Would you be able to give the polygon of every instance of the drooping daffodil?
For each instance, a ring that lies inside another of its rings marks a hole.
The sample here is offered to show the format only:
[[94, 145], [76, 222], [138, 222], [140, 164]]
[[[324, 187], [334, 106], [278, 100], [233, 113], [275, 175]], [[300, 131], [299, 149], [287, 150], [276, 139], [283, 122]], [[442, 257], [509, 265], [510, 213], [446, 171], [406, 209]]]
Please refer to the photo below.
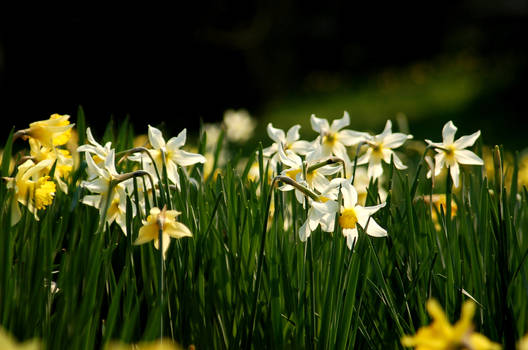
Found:
[[21, 130], [17, 132], [17, 136], [21, 136], [25, 139], [30, 138], [36, 139], [44, 146], [52, 148], [55, 146], [63, 145], [67, 143], [71, 135], [71, 129], [74, 125], [69, 123], [69, 115], [64, 115], [54, 114], [48, 119], [34, 122], [30, 124], [28, 129]]
[[[130, 179], [122, 180], [123, 176], [116, 171], [115, 164], [115, 151], [112, 149], [104, 160], [104, 164], [100, 165], [96, 164], [92, 156], [87, 152], [85, 157], [88, 168], [87, 170], [88, 174], [96, 174], [97, 176], [91, 180], [82, 182], [81, 186], [96, 194], [85, 195], [81, 201], [82, 203], [99, 209], [100, 218], [109, 224], [115, 221], [120, 227], [126, 236], [126, 202], [127, 192], [131, 192], [132, 184]], [[135, 206], [132, 205], [133, 215], [135, 215]]]
[[407, 168], [393, 150], [394, 149], [402, 146], [405, 141], [412, 138], [414, 136], [401, 133], [392, 133], [392, 122], [388, 119], [382, 133], [374, 136], [368, 135], [368, 137], [364, 140], [368, 148], [365, 154], [362, 155], [358, 160], [358, 165], [367, 164], [368, 162], [368, 176], [375, 179], [379, 178], [383, 173], [382, 160], [386, 163], [390, 163], [392, 157], [395, 167], [401, 170]]
[[[93, 136], [90, 128], [88, 127], [86, 130], [87, 142], [89, 143], [80, 146], [77, 148], [77, 152], [85, 152], [90, 153], [92, 158], [96, 165], [100, 166], [102, 165], [112, 149], [111, 146], [112, 145], [110, 141], [103, 146], [97, 142]], [[97, 173], [91, 172], [90, 168], [87, 168], [88, 174], [88, 179], [92, 179], [97, 177]]]
[[364, 140], [369, 136], [368, 133], [361, 132], [350, 130], [341, 130], [350, 124], [350, 119], [349, 115], [345, 110], [343, 118], [333, 120], [331, 126], [327, 119], [319, 118], [314, 115], [311, 116], [311, 125], [313, 130], [319, 133], [319, 135], [315, 143], [318, 147], [318, 152], [313, 154], [319, 159], [334, 155], [344, 160], [349, 160], [348, 154], [345, 146], [352, 146], [359, 143]]
[[401, 340], [402, 345], [406, 347], [413, 347], [418, 350], [441, 350], [460, 349], [483, 350], [497, 350], [502, 349], [500, 345], [490, 340], [483, 335], [474, 331], [474, 327], [472, 321], [476, 308], [476, 304], [472, 301], [466, 301], [462, 307], [460, 320], [453, 325], [451, 325], [440, 305], [435, 299], [431, 299], [426, 304], [427, 310], [433, 320], [431, 324], [420, 328], [414, 336], [404, 335]]
[[[459, 164], [476, 165], [482, 165], [484, 164], [483, 160], [474, 153], [466, 148], [472, 146], [480, 135], [480, 130], [470, 135], [463, 136], [455, 141], [454, 138], [457, 129], [453, 123], [450, 121], [444, 125], [442, 132], [443, 142], [437, 143], [425, 139], [429, 146], [434, 148], [438, 152], [435, 156], [435, 172], [434, 176], [439, 175], [442, 168], [446, 165], [449, 169], [455, 187], [458, 187], [459, 183], [459, 177], [460, 171]], [[429, 171], [427, 175], [428, 179], [432, 175], [432, 171]]]
[[155, 248], [159, 250], [160, 246], [159, 238], [160, 230], [162, 234], [162, 251], [164, 260], [170, 243], [170, 238], [176, 238], [191, 237], [192, 234], [188, 227], [182, 223], [176, 221], [176, 217], [182, 213], [174, 210], [166, 210], [166, 206], [161, 210], [156, 207], [150, 209], [150, 214], [142, 227], [140, 228], [138, 236], [134, 244], [137, 245], [143, 244], [153, 240]]
[[375, 206], [364, 207], [358, 204], [358, 196], [356, 190], [349, 180], [343, 180], [341, 184], [341, 189], [343, 201], [343, 205], [341, 207], [338, 221], [343, 233], [347, 240], [347, 245], [350, 250], [358, 239], [358, 231], [357, 227], [358, 223], [364, 231], [369, 235], [375, 237], [382, 237], [387, 236], [387, 231], [376, 222], [372, 216], [376, 212], [385, 206], [385, 202]]
[[29, 211], [33, 213], [36, 220], [38, 220], [37, 211], [43, 209], [51, 204], [55, 195], [56, 189], [55, 183], [51, 181], [49, 176], [40, 176], [41, 172], [54, 162], [50, 159], [46, 159], [36, 164], [31, 160], [27, 160], [18, 167], [18, 171], [15, 178], [6, 178], [8, 188], [13, 189], [14, 195], [11, 205], [11, 225], [15, 225], [20, 219], [22, 215], [18, 203], [25, 205]]

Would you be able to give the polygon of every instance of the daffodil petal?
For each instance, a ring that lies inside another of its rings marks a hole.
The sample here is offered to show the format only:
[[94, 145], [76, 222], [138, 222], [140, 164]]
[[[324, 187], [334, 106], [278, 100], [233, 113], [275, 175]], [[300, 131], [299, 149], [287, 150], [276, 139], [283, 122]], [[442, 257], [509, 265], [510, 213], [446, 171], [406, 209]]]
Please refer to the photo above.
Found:
[[454, 140], [454, 136], [457, 130], [457, 129], [452, 122], [451, 120], [444, 125], [442, 132], [443, 139], [443, 143], [444, 145], [448, 145], [453, 144]]
[[455, 158], [457, 162], [461, 164], [476, 165], [483, 165], [484, 161], [474, 153], [472, 151], [466, 150], [458, 150], [456, 151], [455, 152]]
[[270, 138], [276, 143], [278, 144], [285, 143], [287, 139], [283, 130], [273, 127], [272, 123], [267, 124], [267, 133]]
[[161, 149], [166, 146], [165, 145], [165, 141], [160, 130], [150, 125], [148, 125], [148, 135], [149, 141], [151, 145], [154, 149]]
[[345, 111], [343, 116], [342, 118], [333, 120], [331, 125], [330, 129], [332, 132], [336, 132], [349, 125], [350, 123], [350, 118], [348, 112]]
[[328, 121], [325, 119], [316, 117], [313, 113], [310, 119], [311, 125], [313, 130], [319, 133], [326, 131], [330, 129]]
[[480, 130], [470, 135], [463, 136], [454, 142], [454, 146], [458, 149], [463, 149], [472, 146], [481, 134]]

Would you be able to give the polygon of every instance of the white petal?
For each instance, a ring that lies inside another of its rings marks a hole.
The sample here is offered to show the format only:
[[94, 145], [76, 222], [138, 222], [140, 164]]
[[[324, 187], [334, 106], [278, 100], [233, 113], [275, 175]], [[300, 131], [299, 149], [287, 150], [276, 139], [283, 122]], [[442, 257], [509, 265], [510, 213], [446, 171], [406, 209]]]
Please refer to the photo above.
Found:
[[82, 198], [81, 203], [94, 207], [98, 209], [99, 209], [101, 202], [102, 195], [87, 195]]
[[444, 145], [449, 145], [453, 143], [454, 141], [454, 136], [457, 130], [457, 129], [452, 122], [451, 120], [444, 125], [442, 132], [443, 140]]
[[451, 176], [454, 184], [455, 188], [458, 188], [459, 183], [459, 179], [460, 169], [458, 163], [455, 162], [452, 166], [449, 167]]
[[360, 157], [359, 158], [357, 162], [357, 165], [362, 165], [368, 163], [371, 157], [372, 151], [373, 150], [369, 147], [365, 153]]
[[458, 150], [456, 151], [455, 152], [455, 158], [457, 162], [461, 164], [478, 165], [482, 165], [484, 164], [483, 160], [474, 153], [468, 150]]
[[[356, 228], [352, 229], [342, 230], [345, 235], [347, 240], [347, 245], [350, 250], [351, 250], [357, 241], [358, 237], [358, 232]], [[349, 231], [345, 233], [345, 231]]]
[[393, 133], [395, 134], [391, 134], [384, 138], [383, 143], [383, 147], [388, 148], [397, 148], [401, 146], [407, 140], [412, 138], [413, 136], [412, 135], [408, 135], [401, 133]]
[[363, 207], [361, 206], [356, 206], [355, 209], [358, 220], [359, 223], [364, 226], [366, 223], [369, 217], [375, 213], [386, 205], [386, 201], [382, 203], [374, 206]]
[[387, 231], [380, 226], [372, 217], [370, 217], [365, 228], [364, 228], [366, 233], [371, 236], [376, 237], [383, 237], [387, 236]]
[[355, 188], [353, 187], [349, 181], [347, 181], [342, 183], [341, 192], [342, 190], [344, 204], [344, 208], [354, 208], [357, 202], [357, 192]]
[[383, 168], [380, 159], [371, 158], [369, 162], [368, 169], [368, 177], [371, 178], [376, 179], [380, 177], [383, 173]]
[[311, 231], [308, 224], [308, 220], [299, 228], [299, 232], [300, 240], [303, 242], [305, 242], [311, 234]]
[[327, 131], [330, 129], [328, 121], [325, 119], [316, 117], [313, 113], [310, 118], [312, 129], [317, 132], [320, 133]]
[[185, 145], [186, 139], [186, 129], [183, 129], [178, 135], [177, 137], [173, 137], [168, 141], [166, 145], [167, 151], [171, 151], [172, 152], [177, 150], [181, 147]]
[[158, 129], [149, 125], [148, 126], [148, 135], [149, 141], [151, 145], [154, 149], [160, 149], [164, 147], [165, 147], [165, 142], [162, 135], [161, 131]]
[[352, 146], [364, 141], [368, 140], [370, 137], [369, 133], [355, 131], [353, 130], [343, 130], [338, 133], [338, 141], [342, 143], [347, 146]]
[[396, 168], [400, 170], [407, 169], [407, 166], [403, 164], [403, 163], [399, 157], [397, 156], [395, 152], [392, 152], [392, 154], [394, 165]]
[[480, 130], [470, 135], [463, 136], [454, 142], [454, 146], [458, 149], [463, 149], [472, 146], [481, 134]]
[[275, 142], [279, 144], [284, 143], [286, 143], [286, 137], [284, 131], [280, 129], [276, 128], [273, 127], [271, 122], [267, 126], [267, 132], [269, 137]]
[[177, 164], [181, 166], [189, 166], [198, 163], [205, 163], [206, 160], [204, 156], [200, 154], [188, 152], [183, 150], [176, 150], [172, 155], [172, 160]]
[[333, 120], [332, 124], [330, 128], [330, 129], [332, 132], [336, 132], [350, 124], [350, 118], [348, 112], [345, 111], [343, 116], [342, 118]]
[[318, 171], [317, 171], [315, 175], [312, 180], [311, 186], [318, 191], [321, 192], [329, 185], [329, 180]]
[[391, 120], [387, 120], [386, 124], [382, 133], [378, 135], [377, 135], [380, 139], [384, 139], [389, 136], [392, 132], [392, 124]]
[[300, 139], [299, 129], [302, 127], [298, 124], [293, 126], [288, 130], [286, 137], [286, 142], [287, 144], [291, 144], [295, 141]]
[[302, 140], [300, 140], [294, 142], [290, 144], [290, 149], [294, 152], [298, 154], [304, 155], [314, 150], [315, 146], [310, 142]]
[[87, 127], [86, 129], [86, 133], [87, 139], [89, 143], [95, 146], [100, 146], [99, 143], [96, 142], [92, 134], [90, 127]]
[[112, 175], [117, 175], [117, 171], [115, 167], [115, 151], [113, 148], [109, 153], [105, 159], [105, 167], [109, 172]]
[[311, 204], [314, 209], [319, 212], [325, 215], [328, 214], [334, 214], [337, 212], [338, 208], [339, 207], [337, 202], [335, 201], [330, 200], [325, 203], [313, 201]]
[[340, 142], [336, 142], [334, 145], [332, 150], [335, 155], [336, 156], [346, 162], [350, 161], [350, 159], [348, 155], [346, 147], [341, 143]]
[[[178, 189], [180, 188], [180, 184], [179, 175], [178, 171], [177, 166], [172, 160], [169, 160], [166, 164], [167, 171], [167, 175], [170, 181], [178, 187]], [[162, 169], [159, 170], [162, 171]]]
[[278, 147], [278, 151], [279, 159], [282, 163], [292, 168], [298, 168], [302, 166], [302, 159], [292, 151], [288, 150], [285, 153], [282, 147]]

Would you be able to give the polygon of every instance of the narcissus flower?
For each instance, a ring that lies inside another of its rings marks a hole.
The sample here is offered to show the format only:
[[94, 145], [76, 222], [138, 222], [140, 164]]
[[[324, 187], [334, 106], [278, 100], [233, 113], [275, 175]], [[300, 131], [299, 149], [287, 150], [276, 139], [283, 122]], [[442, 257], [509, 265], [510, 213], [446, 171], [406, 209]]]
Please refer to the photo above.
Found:
[[[92, 158], [96, 165], [100, 166], [102, 165], [112, 149], [111, 146], [111, 142], [108, 142], [103, 146], [96, 141], [93, 136], [89, 127], [86, 129], [86, 133], [88, 144], [82, 145], [77, 148], [77, 152], [86, 152], [90, 154]], [[97, 173], [90, 172], [90, 168], [86, 168], [89, 171], [88, 176], [89, 180], [97, 177]]]
[[474, 328], [472, 321], [476, 308], [475, 303], [469, 300], [464, 303], [462, 307], [461, 316], [460, 320], [453, 325], [450, 324], [440, 304], [435, 299], [430, 299], [426, 305], [428, 312], [433, 319], [432, 323], [419, 329], [417, 333], [413, 336], [406, 335], [402, 337], [401, 342], [403, 346], [410, 347], [414, 347], [418, 350], [446, 350], [455, 349], [478, 350], [495, 350], [502, 349], [500, 345], [491, 341], [482, 334], [474, 332]]
[[270, 122], [267, 127], [268, 136], [275, 142], [270, 146], [263, 150], [263, 155], [266, 157], [271, 157], [271, 164], [274, 170], [276, 169], [276, 165], [279, 159], [278, 150], [280, 146], [285, 151], [289, 150], [296, 154], [304, 155], [314, 150], [314, 147], [311, 142], [300, 140], [300, 135], [299, 133], [300, 125], [294, 125], [286, 133], [282, 130], [274, 127]]
[[392, 133], [392, 124], [390, 120], [387, 120], [385, 127], [382, 133], [374, 136], [368, 136], [365, 141], [368, 147], [368, 148], [365, 154], [359, 158], [358, 165], [367, 164], [368, 162], [368, 174], [369, 178], [377, 178], [381, 176], [383, 172], [381, 161], [383, 160], [386, 163], [390, 163], [392, 157], [394, 165], [397, 169], [405, 169], [407, 168], [392, 149], [402, 146], [405, 141], [412, 138], [414, 136], [401, 133]]
[[48, 159], [53, 160], [49, 167], [43, 169], [41, 176], [49, 174], [53, 165], [55, 165], [54, 178], [62, 191], [67, 194], [68, 192], [68, 188], [67, 183], [63, 180], [68, 177], [73, 168], [74, 162], [72, 157], [69, 151], [65, 149], [55, 148], [51, 148], [44, 146], [36, 139], [29, 139], [30, 149], [30, 154], [33, 160], [37, 162]]
[[43, 145], [51, 148], [55, 146], [63, 145], [67, 143], [71, 135], [71, 129], [74, 125], [69, 123], [69, 115], [52, 114], [49, 120], [44, 120], [31, 123], [28, 129], [22, 130], [18, 132], [25, 138], [33, 138], [38, 140]]
[[226, 132], [226, 136], [229, 141], [241, 143], [247, 141], [252, 137], [254, 130], [256, 126], [256, 120], [251, 117], [247, 111], [243, 109], [239, 110], [234, 110], [230, 109], [224, 113], [223, 122]]
[[382, 237], [387, 236], [387, 231], [380, 226], [371, 216], [387, 203], [383, 203], [375, 206], [365, 207], [358, 204], [358, 196], [356, 190], [348, 180], [346, 180], [341, 182], [341, 189], [343, 200], [343, 205], [340, 210], [339, 221], [343, 234], [347, 240], [347, 245], [349, 249], [352, 249], [355, 241], [357, 241], [358, 235], [357, 225], [359, 224], [368, 235], [376, 237]]
[[159, 234], [161, 229], [162, 235], [162, 250], [163, 258], [165, 258], [170, 242], [170, 237], [176, 238], [191, 237], [192, 234], [188, 227], [181, 223], [176, 221], [176, 217], [181, 213], [174, 210], [166, 210], [166, 208], [161, 209], [155, 207], [150, 210], [150, 214], [144, 222], [144, 226], [140, 228], [138, 237], [134, 243], [136, 245], [144, 244], [154, 239], [154, 245], [156, 249], [159, 249]]
[[364, 140], [369, 136], [368, 133], [354, 131], [352, 130], [340, 130], [342, 129], [350, 124], [350, 118], [348, 113], [344, 111], [344, 116], [340, 119], [333, 120], [331, 126], [327, 119], [318, 118], [314, 115], [311, 116], [311, 125], [313, 130], [319, 133], [318, 137], [315, 144], [319, 144], [318, 153], [318, 159], [334, 155], [344, 160], [349, 160], [348, 154], [345, 146], [351, 146], [359, 143]]
[[35, 339], [30, 340], [22, 343], [17, 342], [14, 338], [1, 327], [0, 328], [0, 349], [5, 350], [39, 350], [43, 348], [39, 340]]
[[[454, 136], [457, 130], [451, 120], [442, 129], [443, 142], [437, 143], [428, 140], [424, 140], [439, 153], [435, 154], [435, 172], [434, 176], [437, 176], [445, 164], [449, 169], [455, 187], [458, 187], [460, 170], [459, 164], [478, 165], [482, 165], [484, 164], [483, 160], [474, 153], [464, 148], [472, 146], [480, 135], [480, 130], [470, 135], [460, 137], [458, 140], [454, 141]], [[431, 177], [432, 173], [430, 170], [426, 177]]]
[[[179, 176], [177, 166], [189, 166], [198, 163], [205, 163], [206, 159], [203, 155], [184, 151], [180, 149], [186, 143], [186, 129], [182, 130], [178, 136], [170, 139], [166, 142], [165, 141], [160, 130], [149, 125], [148, 128], [148, 136], [150, 144], [154, 148], [150, 152], [155, 162], [161, 176], [161, 174], [163, 167], [163, 153], [165, 157], [165, 163], [169, 180], [179, 188], [180, 184]], [[150, 163], [151, 161], [149, 157], [143, 155], [143, 162]], [[131, 158], [129, 159], [138, 160], [138, 158], [129, 157]]]
[[38, 220], [37, 211], [43, 209], [51, 204], [55, 195], [56, 189], [55, 183], [51, 181], [49, 176], [40, 176], [42, 170], [52, 165], [53, 161], [48, 159], [35, 164], [32, 160], [28, 160], [19, 166], [17, 174], [14, 178], [6, 178], [7, 182], [7, 187], [14, 190], [14, 197], [11, 208], [11, 225], [15, 225], [20, 220], [21, 216], [20, 208], [17, 203], [20, 203], [26, 206], [30, 212], [34, 214], [36, 220]]
[[[97, 165], [91, 155], [87, 152], [85, 158], [88, 166], [87, 170], [88, 174], [94, 174], [97, 176], [89, 181], [82, 181], [81, 186], [96, 194], [84, 196], [81, 202], [85, 204], [99, 209], [100, 217], [104, 217], [106, 222], [110, 224], [115, 220], [122, 230], [126, 235], [126, 193], [131, 191], [132, 184], [130, 178], [121, 182], [122, 175], [118, 173], [115, 167], [115, 154], [113, 148], [107, 156], [101, 166]], [[132, 205], [133, 215], [135, 215], [135, 206]]]

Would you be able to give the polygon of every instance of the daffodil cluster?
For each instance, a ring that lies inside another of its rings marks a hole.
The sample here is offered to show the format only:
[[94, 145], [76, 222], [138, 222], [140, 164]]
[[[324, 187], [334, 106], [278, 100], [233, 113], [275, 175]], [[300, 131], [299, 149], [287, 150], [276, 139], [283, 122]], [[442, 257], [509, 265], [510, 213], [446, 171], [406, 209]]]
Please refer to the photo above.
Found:
[[[392, 122], [388, 119], [382, 132], [376, 135], [361, 131], [349, 130], [350, 116], [345, 112], [342, 118], [330, 121], [312, 115], [310, 119], [312, 129], [318, 134], [315, 140], [311, 141], [300, 140], [300, 125], [295, 125], [286, 132], [275, 127], [270, 123], [267, 127], [268, 136], [274, 142], [262, 152], [267, 159], [273, 175], [286, 184], [279, 188], [283, 191], [295, 190], [296, 198], [303, 206], [307, 206], [307, 219], [299, 230], [300, 241], [305, 241], [318, 226], [323, 231], [330, 232], [334, 231], [337, 214], [338, 223], [350, 249], [358, 239], [358, 227], [371, 236], [382, 237], [388, 233], [373, 218], [374, 213], [385, 206], [384, 200], [387, 194], [382, 185], [384, 169], [383, 163], [393, 165], [396, 170], [408, 169], [401, 157], [395, 150], [403, 146], [407, 140], [412, 139], [412, 135], [392, 131]], [[429, 177], [438, 175], [442, 167], [446, 166], [450, 171], [455, 187], [459, 184], [460, 164], [483, 165], [482, 160], [466, 148], [473, 145], [475, 141], [480, 135], [480, 131], [454, 141], [454, 135], [457, 129], [450, 120], [443, 128], [443, 143], [436, 143], [426, 140], [428, 148], [437, 152], [435, 159], [428, 162], [430, 166]], [[377, 204], [372, 206], [365, 206], [368, 187], [374, 183], [378, 183]]]
[[68, 192], [67, 180], [73, 168], [73, 160], [69, 151], [64, 147], [71, 138], [73, 124], [70, 124], [68, 115], [53, 114], [49, 119], [31, 123], [27, 129], [19, 130], [14, 134], [13, 139], [21, 138], [28, 141], [30, 147], [29, 154], [22, 157], [16, 169], [16, 174], [12, 177], [6, 177], [7, 187], [13, 191], [13, 199], [11, 203], [11, 225], [15, 225], [20, 221], [22, 214], [19, 204], [25, 205], [38, 221], [38, 211], [44, 209], [52, 203], [55, 196], [57, 185], [64, 193]]

